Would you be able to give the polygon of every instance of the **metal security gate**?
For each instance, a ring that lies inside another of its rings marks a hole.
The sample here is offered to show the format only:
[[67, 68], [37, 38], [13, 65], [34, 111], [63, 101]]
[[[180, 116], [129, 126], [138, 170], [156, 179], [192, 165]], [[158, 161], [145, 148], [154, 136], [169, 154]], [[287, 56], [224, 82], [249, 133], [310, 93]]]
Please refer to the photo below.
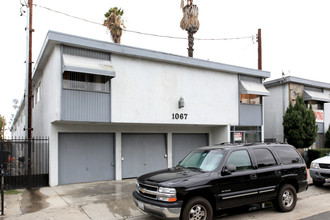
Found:
[[173, 144], [172, 142], [173, 150], [173, 166], [177, 165], [189, 152], [199, 147], [208, 145], [208, 134], [173, 134], [172, 138]]
[[28, 139], [7, 139], [0, 142], [1, 147], [0, 154], [0, 159], [1, 165], [3, 169], [4, 179], [4, 183], [5, 189], [13, 189], [35, 187], [41, 187], [49, 185], [49, 139], [47, 138], [35, 137], [31, 139], [31, 175], [29, 175], [28, 162], [28, 146], [29, 142]]
[[123, 178], [130, 178], [139, 176], [146, 173], [162, 169], [167, 168], [166, 141], [166, 134], [122, 134], [122, 173]]
[[59, 184], [64, 184], [88, 182], [111, 180], [115, 179], [114, 148], [114, 134], [82, 133], [59, 133]]

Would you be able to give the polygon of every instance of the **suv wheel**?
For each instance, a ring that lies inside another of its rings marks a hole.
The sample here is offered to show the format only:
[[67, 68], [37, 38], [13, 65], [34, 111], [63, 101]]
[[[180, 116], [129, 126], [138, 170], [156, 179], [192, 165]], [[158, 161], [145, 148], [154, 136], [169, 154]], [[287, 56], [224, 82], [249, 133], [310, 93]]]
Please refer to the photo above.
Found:
[[286, 184], [281, 187], [277, 196], [273, 202], [274, 207], [279, 211], [284, 212], [288, 212], [292, 211], [295, 207], [297, 200], [297, 196], [295, 188], [291, 185], [290, 184]]
[[213, 211], [212, 207], [208, 201], [208, 200], [205, 199], [201, 197], [195, 197], [191, 199], [190, 199], [184, 207], [184, 208], [181, 214], [181, 219], [184, 220], [212, 220], [213, 216]]

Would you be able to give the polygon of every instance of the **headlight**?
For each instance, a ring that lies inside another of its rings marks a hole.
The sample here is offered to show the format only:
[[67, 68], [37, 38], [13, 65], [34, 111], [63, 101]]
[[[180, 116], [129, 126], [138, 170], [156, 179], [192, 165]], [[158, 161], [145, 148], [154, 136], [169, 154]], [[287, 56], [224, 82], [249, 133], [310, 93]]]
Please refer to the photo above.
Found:
[[159, 187], [159, 190], [157, 190], [161, 193], [176, 194], [176, 190], [173, 188], [169, 188]]
[[318, 169], [320, 168], [318, 163], [312, 162], [311, 164], [311, 168]]
[[173, 202], [177, 201], [176, 194], [176, 190], [173, 188], [169, 188], [159, 187], [158, 191], [159, 193], [157, 199], [161, 201], [172, 202]]

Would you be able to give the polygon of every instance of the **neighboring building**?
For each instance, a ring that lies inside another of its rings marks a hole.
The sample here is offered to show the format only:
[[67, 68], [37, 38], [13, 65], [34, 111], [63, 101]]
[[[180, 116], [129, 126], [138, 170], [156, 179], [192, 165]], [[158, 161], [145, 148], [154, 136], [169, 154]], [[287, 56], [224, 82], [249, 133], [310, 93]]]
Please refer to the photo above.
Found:
[[[50, 185], [128, 178], [139, 176], [144, 173], [176, 165], [189, 151], [200, 146], [225, 142], [263, 141], [263, 96], [270, 94], [261, 83], [270, 76], [269, 72], [212, 62], [100, 41], [49, 31], [35, 66], [33, 77], [34, 105], [33, 110], [33, 136], [49, 136], [50, 140], [49, 158], [50, 162]], [[13, 135], [19, 134], [24, 127], [19, 121], [24, 110], [17, 113], [13, 128]]]
[[316, 117], [316, 123], [319, 129], [315, 146], [319, 148], [324, 147], [325, 137], [324, 137], [329, 125], [330, 119], [330, 103], [330, 84], [328, 83], [314, 81], [291, 76], [265, 82], [264, 85], [270, 93], [268, 97], [264, 99], [265, 111], [265, 140], [284, 142], [284, 132], [282, 124], [284, 115], [288, 107], [290, 102], [295, 103], [295, 100], [298, 95], [303, 97], [306, 105], [312, 104], [312, 108]]

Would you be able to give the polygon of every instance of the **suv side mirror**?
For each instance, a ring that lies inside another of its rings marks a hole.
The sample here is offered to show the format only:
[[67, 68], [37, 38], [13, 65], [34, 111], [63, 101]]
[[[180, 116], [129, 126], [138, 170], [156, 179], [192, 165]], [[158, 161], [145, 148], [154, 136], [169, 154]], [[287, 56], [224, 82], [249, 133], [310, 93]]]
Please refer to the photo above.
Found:
[[227, 164], [229, 165], [225, 165], [221, 173], [224, 175], [227, 175], [231, 174], [231, 173], [236, 171], [236, 166], [232, 164]]

